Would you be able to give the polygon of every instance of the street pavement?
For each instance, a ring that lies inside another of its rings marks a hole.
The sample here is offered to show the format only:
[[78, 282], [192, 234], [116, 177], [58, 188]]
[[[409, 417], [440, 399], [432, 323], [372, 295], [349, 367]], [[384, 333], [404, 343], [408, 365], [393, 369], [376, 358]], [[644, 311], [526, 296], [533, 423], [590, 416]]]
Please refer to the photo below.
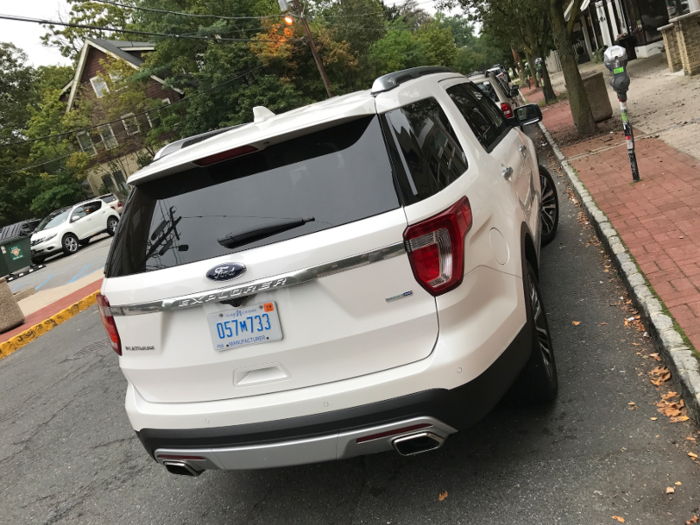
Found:
[[553, 407], [525, 408], [503, 403], [475, 427], [451, 437], [441, 450], [406, 459], [389, 453], [330, 463], [262, 471], [208, 472], [195, 479], [170, 475], [148, 458], [130, 428], [122, 406], [126, 385], [113, 352], [103, 343], [105, 335], [95, 308], [84, 312], [0, 362], [0, 523], [93, 524], [370, 524], [618, 524], [613, 515], [635, 524], [683, 524], [699, 512], [700, 467], [687, 453], [700, 453], [698, 429], [690, 422], [672, 423], [653, 406], [674, 385], [652, 386], [647, 373], [657, 365], [651, 340], [624, 320], [633, 315], [626, 303], [624, 289], [591, 230], [568, 195], [563, 177], [557, 176], [562, 216], [556, 240], [542, 251], [541, 286], [553, 334], [560, 376], [560, 395]]
[[102, 270], [113, 238], [106, 234], [102, 234], [93, 239], [88, 246], [82, 248], [75, 254], [68, 256], [61, 254], [53, 256], [45, 261], [45, 268], [17, 279], [9, 283], [11, 290], [16, 293], [29, 288], [34, 288], [38, 291], [42, 291], [57, 287], [74, 282], [97, 271]]

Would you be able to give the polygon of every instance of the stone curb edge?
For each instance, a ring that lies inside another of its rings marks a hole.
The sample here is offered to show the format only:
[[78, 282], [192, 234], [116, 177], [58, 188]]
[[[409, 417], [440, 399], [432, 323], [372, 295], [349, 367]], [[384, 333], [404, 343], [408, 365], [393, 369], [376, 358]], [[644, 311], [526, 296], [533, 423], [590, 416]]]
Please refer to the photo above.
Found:
[[99, 291], [98, 290], [68, 307], [53, 315], [41, 322], [16, 335], [4, 342], [0, 343], [0, 360], [10, 355], [20, 348], [26, 345], [79, 313], [85, 310], [96, 303], [96, 298]]
[[700, 364], [675, 328], [673, 318], [663, 313], [662, 303], [656, 298], [648, 286], [645, 276], [640, 271], [612, 225], [605, 214], [598, 208], [589, 192], [567, 160], [541, 121], [539, 125], [563, 168], [573, 189], [601, 240], [610, 254], [636, 306], [670, 369], [673, 377], [679, 388], [690, 416], [700, 425]]

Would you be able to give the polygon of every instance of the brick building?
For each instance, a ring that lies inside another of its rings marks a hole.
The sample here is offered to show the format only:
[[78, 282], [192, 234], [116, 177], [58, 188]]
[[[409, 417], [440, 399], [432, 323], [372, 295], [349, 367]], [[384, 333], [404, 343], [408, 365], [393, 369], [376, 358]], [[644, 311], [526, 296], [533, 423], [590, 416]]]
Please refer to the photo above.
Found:
[[[126, 183], [127, 178], [139, 168], [137, 159], [147, 153], [143, 147], [143, 136], [153, 125], [157, 114], [135, 116], [131, 111], [119, 116], [122, 120], [101, 126], [89, 131], [77, 134], [77, 145], [92, 158], [87, 178], [87, 182], [94, 194], [98, 195], [104, 191], [115, 192], [125, 195], [128, 191]], [[67, 112], [71, 111], [80, 97], [90, 97], [96, 102], [109, 92], [109, 85], [103, 80], [109, 76], [104, 67], [108, 58], [117, 59], [137, 70], [143, 65], [145, 55], [154, 50], [154, 44], [147, 42], [108, 40], [87, 38], [84, 44], [77, 65], [74, 78], [62, 89], [61, 100], [67, 104]], [[170, 104], [180, 100], [183, 96], [180, 90], [164, 87], [164, 80], [152, 75], [145, 85], [145, 93], [147, 97], [159, 101], [163, 104]], [[110, 119], [97, 118], [102, 122]], [[95, 107], [100, 108], [99, 102]]]

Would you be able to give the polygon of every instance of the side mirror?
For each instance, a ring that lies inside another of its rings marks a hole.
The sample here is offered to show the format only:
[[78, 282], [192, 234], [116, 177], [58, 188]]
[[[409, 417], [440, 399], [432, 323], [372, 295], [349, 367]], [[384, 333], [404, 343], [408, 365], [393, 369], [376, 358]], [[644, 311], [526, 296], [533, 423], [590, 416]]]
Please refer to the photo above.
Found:
[[526, 104], [528, 105], [521, 106], [515, 109], [516, 118], [520, 124], [520, 125], [525, 126], [533, 124], [542, 121], [542, 112], [537, 104]]
[[71, 222], [75, 222], [81, 218], [81, 217], [77, 215], [72, 217], [71, 218]]
[[519, 88], [516, 86], [514, 86], [510, 88], [510, 95], [509, 93], [510, 98], [514, 98], [518, 96], [519, 94]]

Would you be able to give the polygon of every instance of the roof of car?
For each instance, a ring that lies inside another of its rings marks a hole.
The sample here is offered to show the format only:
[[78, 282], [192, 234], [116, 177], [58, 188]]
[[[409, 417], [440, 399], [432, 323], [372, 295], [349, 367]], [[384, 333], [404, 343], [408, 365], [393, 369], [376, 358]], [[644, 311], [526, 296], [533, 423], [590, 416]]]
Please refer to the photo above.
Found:
[[[454, 77], [464, 77], [457, 73], [442, 70], [416, 78], [401, 79], [394, 88], [380, 93], [373, 93], [369, 90], [338, 96], [277, 115], [270, 116], [255, 122], [243, 125], [216, 135], [163, 157], [130, 176], [128, 180], [128, 184], [137, 185], [142, 182], [198, 167], [194, 162], [201, 159], [247, 145], [262, 149], [273, 143], [282, 142], [296, 136], [307, 134], [310, 130], [333, 126], [339, 122], [390, 110], [422, 97], [417, 92], [423, 93], [422, 86], [426, 86], [425, 97], [429, 91], [427, 86], [435, 86], [436, 82]], [[262, 115], [266, 114], [263, 107]]]

